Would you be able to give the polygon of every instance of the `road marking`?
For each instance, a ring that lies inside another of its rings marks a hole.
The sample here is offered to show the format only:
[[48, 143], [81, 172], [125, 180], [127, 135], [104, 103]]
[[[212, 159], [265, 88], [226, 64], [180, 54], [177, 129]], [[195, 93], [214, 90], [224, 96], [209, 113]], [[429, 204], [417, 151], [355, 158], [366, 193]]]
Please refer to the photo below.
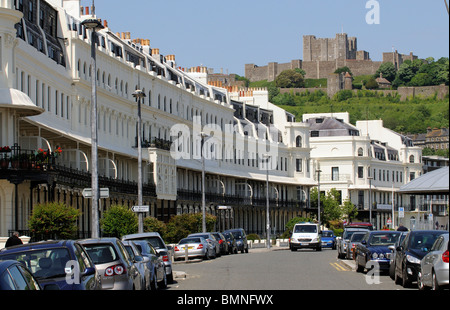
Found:
[[347, 269], [342, 266], [338, 263], [330, 263], [330, 265], [334, 267], [336, 270], [341, 271], [348, 271]]

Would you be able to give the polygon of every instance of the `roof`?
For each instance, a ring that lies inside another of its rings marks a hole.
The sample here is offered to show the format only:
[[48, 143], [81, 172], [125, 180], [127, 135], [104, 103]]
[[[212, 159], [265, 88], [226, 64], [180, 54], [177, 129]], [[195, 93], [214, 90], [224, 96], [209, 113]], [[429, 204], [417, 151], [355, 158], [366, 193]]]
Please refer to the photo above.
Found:
[[445, 167], [440, 169], [430, 172], [414, 180], [400, 188], [399, 193], [408, 194], [423, 194], [432, 193], [436, 194], [441, 193], [448, 195], [449, 189], [449, 167]]

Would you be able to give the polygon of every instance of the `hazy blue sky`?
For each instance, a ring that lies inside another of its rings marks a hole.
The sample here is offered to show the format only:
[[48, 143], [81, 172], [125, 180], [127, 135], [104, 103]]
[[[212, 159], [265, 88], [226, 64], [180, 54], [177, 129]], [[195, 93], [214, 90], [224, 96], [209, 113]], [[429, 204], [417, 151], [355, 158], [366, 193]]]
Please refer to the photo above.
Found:
[[[358, 49], [368, 51], [372, 60], [382, 60], [382, 52], [390, 52], [393, 47], [405, 55], [412, 51], [421, 58], [433, 57], [437, 58], [449, 56], [449, 17], [443, 0], [378, 0], [380, 7], [380, 24], [366, 24], [366, 16], [370, 9], [366, 9], [367, 0], [220, 0], [166, 0], [162, 1], [150, 0], [95, 0], [96, 12], [99, 18], [108, 20], [110, 29], [114, 32], [131, 32], [132, 38], [150, 38], [152, 48], [159, 48], [162, 55], [175, 54], [178, 66], [187, 67], [202, 65], [212, 68], [217, 72], [222, 68], [230, 73], [244, 74], [245, 64], [252, 63], [262, 66], [270, 62], [284, 63], [294, 59], [303, 59], [302, 42], [303, 35], [315, 35], [319, 38], [332, 37], [343, 30], [347, 35], [358, 37]], [[90, 7], [92, 0], [82, 0], [82, 5]]]

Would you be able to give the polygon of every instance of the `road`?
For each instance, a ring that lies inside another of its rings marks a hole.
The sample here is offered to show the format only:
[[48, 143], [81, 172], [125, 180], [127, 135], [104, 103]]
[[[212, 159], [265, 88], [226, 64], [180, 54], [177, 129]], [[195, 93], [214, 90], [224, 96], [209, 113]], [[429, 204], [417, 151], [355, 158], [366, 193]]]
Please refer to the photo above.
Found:
[[240, 254], [223, 256], [217, 259], [193, 263], [178, 263], [174, 264], [174, 270], [186, 274], [186, 279], [177, 279], [176, 283], [170, 286], [169, 290], [316, 290], [404, 290], [401, 286], [395, 285], [388, 274], [382, 274], [377, 278], [371, 278], [369, 274], [355, 272], [349, 264], [337, 258], [336, 250], [323, 249], [321, 252], [305, 249], [294, 252], [286, 250], [252, 250], [247, 254]]

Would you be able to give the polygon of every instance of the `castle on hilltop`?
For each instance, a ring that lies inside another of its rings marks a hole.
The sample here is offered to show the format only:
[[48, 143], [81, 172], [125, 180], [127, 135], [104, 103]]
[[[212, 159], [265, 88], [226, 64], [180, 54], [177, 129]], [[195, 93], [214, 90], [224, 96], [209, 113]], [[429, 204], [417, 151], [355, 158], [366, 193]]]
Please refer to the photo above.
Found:
[[355, 76], [362, 75], [374, 75], [382, 63], [391, 62], [398, 68], [406, 59], [413, 60], [418, 58], [411, 53], [408, 55], [400, 54], [396, 51], [383, 53], [383, 61], [374, 61], [370, 59], [369, 52], [357, 49], [357, 37], [350, 37], [345, 33], [341, 34], [336, 34], [336, 38], [317, 38], [313, 35], [309, 35], [303, 36], [303, 60], [293, 60], [289, 63], [280, 64], [276, 62], [272, 62], [265, 66], [261, 67], [254, 64], [245, 64], [245, 77], [252, 81], [266, 80], [270, 82], [274, 80], [282, 71], [295, 68], [303, 69], [306, 73], [305, 78], [312, 79], [317, 79], [328, 78], [330, 74], [334, 73], [336, 69], [346, 66], [350, 69]]

